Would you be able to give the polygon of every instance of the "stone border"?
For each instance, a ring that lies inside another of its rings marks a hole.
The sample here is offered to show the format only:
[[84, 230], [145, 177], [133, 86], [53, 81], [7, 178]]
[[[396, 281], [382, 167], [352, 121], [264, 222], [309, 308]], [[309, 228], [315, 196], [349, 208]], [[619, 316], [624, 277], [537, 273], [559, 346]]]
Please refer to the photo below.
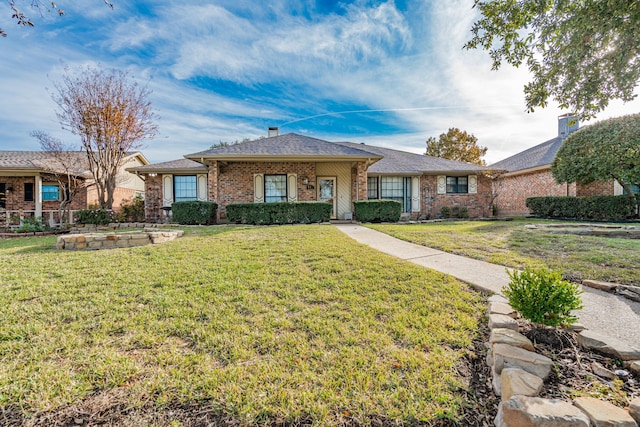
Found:
[[[595, 426], [638, 427], [640, 423], [640, 397], [632, 400], [628, 411], [604, 401], [590, 397], [579, 397], [570, 402], [558, 399], [545, 399], [538, 397], [545, 379], [551, 371], [553, 364], [552, 360], [535, 352], [535, 348], [529, 339], [519, 333], [518, 314], [508, 303], [507, 299], [500, 295], [494, 295], [489, 298], [488, 316], [490, 335], [488, 346], [487, 363], [491, 367], [494, 392], [502, 398], [494, 423], [496, 427], [548, 426], [570, 426], [586, 427]], [[623, 360], [626, 367], [640, 376], [640, 351], [579, 326], [577, 336], [579, 344], [588, 349], [593, 349]]]
[[144, 231], [125, 232], [117, 233], [99, 233], [71, 234], [59, 236], [57, 240], [56, 248], [63, 250], [97, 250], [119, 248], [124, 248], [154, 244], [159, 244], [174, 240], [185, 233], [181, 230], [149, 230], [145, 229]]
[[640, 302], [640, 287], [636, 286], [625, 285], [614, 283], [594, 280], [590, 280], [586, 279], [581, 282], [582, 285], [601, 290], [606, 292], [613, 293], [626, 298], [635, 302]]

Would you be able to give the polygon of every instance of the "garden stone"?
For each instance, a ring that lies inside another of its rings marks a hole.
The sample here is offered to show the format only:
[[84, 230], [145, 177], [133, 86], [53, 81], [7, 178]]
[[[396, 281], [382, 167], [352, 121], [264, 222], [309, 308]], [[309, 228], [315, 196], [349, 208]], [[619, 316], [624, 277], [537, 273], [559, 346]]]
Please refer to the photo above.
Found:
[[573, 400], [575, 405], [588, 415], [593, 427], [638, 427], [638, 425], [627, 411], [608, 402], [591, 397], [579, 397]]
[[488, 298], [488, 303], [497, 302], [508, 304], [508, 299], [502, 295], [494, 294]]
[[502, 328], [510, 329], [518, 331], [518, 324], [516, 320], [511, 317], [505, 315], [499, 314], [489, 314], [489, 329]]
[[535, 351], [534, 347], [531, 341], [526, 337], [518, 332], [511, 329], [500, 328], [496, 328], [491, 331], [489, 342], [492, 344], [498, 344], [496, 343], [512, 345], [511, 346], [523, 348], [530, 351]]
[[488, 315], [494, 314], [505, 315], [513, 318], [517, 318], [517, 311], [515, 310], [508, 304], [500, 302], [490, 302], [488, 309]]
[[640, 376], [640, 360], [634, 360], [632, 361], [627, 361], [624, 363], [624, 367], [629, 370], [633, 373], [638, 376]]
[[634, 420], [640, 425], [640, 397], [634, 399], [630, 402], [629, 409], [629, 413]]
[[519, 368], [504, 368], [500, 376], [501, 386], [501, 396], [503, 401], [508, 400], [515, 395], [534, 396], [538, 396], [543, 386], [543, 381], [542, 379]]
[[620, 285], [616, 290], [616, 294], [620, 295], [626, 298], [636, 302], [640, 302], [640, 288], [631, 286]]
[[501, 375], [500, 375], [496, 373], [494, 368], [492, 368], [492, 384], [494, 392], [497, 396], [501, 396], [502, 394], [502, 386]]
[[589, 330], [584, 330], [577, 335], [577, 340], [580, 345], [585, 348], [595, 350], [622, 360], [640, 360], [640, 349], [631, 347], [624, 343], [616, 339], [606, 335]]
[[554, 399], [544, 399], [536, 397], [532, 397], [517, 395], [510, 399], [500, 403], [498, 414], [494, 422], [496, 427], [590, 427], [590, 422], [588, 416], [570, 403], [565, 401]]
[[606, 368], [597, 362], [595, 361], [591, 363], [591, 367], [593, 374], [602, 378], [608, 379], [610, 380], [614, 378], [615, 376], [614, 372]]
[[552, 360], [545, 356], [521, 348], [515, 347], [505, 344], [495, 344], [493, 349], [494, 367], [495, 371], [500, 374], [503, 368], [514, 367], [520, 368], [532, 374], [544, 379], [549, 375], [553, 363]]
[[615, 290], [619, 285], [615, 283], [593, 280], [582, 280], [582, 285], [601, 290], [608, 292], [614, 292]]

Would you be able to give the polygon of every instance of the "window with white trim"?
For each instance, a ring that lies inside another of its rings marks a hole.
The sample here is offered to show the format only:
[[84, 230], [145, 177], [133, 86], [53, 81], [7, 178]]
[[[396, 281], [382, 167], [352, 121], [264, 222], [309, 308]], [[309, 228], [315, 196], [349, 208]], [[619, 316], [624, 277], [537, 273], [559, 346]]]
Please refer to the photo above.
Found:
[[277, 175], [268, 175], [264, 174], [264, 202], [268, 203], [281, 202], [287, 202], [287, 174]]
[[412, 188], [412, 177], [392, 176], [383, 176], [381, 177], [367, 177], [367, 195], [369, 200], [378, 199], [382, 199], [395, 200], [401, 203], [402, 207], [402, 212], [408, 212], [411, 210]]
[[177, 175], [173, 177], [174, 179], [173, 185], [174, 195], [174, 202], [188, 201], [192, 201], [197, 200], [197, 181], [195, 175]]
[[367, 177], [367, 199], [371, 200], [379, 198], [378, 177]]
[[451, 194], [468, 193], [468, 176], [446, 176], [446, 193]]

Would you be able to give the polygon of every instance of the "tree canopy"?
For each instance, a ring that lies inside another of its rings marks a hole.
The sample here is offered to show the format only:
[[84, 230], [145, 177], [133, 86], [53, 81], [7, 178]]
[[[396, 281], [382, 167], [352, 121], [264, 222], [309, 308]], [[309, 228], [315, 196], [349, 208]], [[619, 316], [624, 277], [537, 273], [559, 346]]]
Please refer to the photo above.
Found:
[[473, 38], [464, 45], [468, 49], [479, 48], [488, 51], [493, 61], [493, 69], [498, 69], [505, 62], [517, 67], [525, 63], [534, 77], [524, 88], [527, 110], [532, 111], [538, 107], [546, 107], [551, 97], [562, 107], [573, 111], [582, 119], [591, 118], [604, 109], [612, 99], [631, 100], [635, 98], [634, 90], [640, 78], [640, 4], [638, 0], [487, 0], [475, 0], [474, 7], [480, 11], [481, 17], [472, 27]]
[[613, 177], [623, 186], [628, 194], [632, 194], [629, 184], [636, 185], [640, 184], [640, 114], [635, 114], [609, 119], [595, 123], [570, 134], [563, 143], [552, 164], [551, 169], [553, 175], [558, 183], [573, 183], [588, 184], [594, 182], [610, 181]]
[[487, 153], [487, 147], [482, 147], [477, 145], [477, 138], [472, 134], [470, 134], [457, 128], [450, 128], [447, 133], [442, 133], [439, 138], [429, 137], [426, 142], [427, 147], [425, 155], [481, 165], [486, 164], [482, 158]]
[[88, 67], [77, 74], [71, 73], [68, 69], [61, 82], [55, 84], [56, 93], [52, 93], [52, 97], [58, 106], [57, 116], [63, 128], [80, 137], [82, 148], [88, 155], [89, 167], [95, 181], [99, 203], [102, 208], [111, 209], [119, 171], [125, 158], [129, 153], [142, 147], [143, 141], [154, 137], [157, 133], [156, 118], [148, 98], [151, 92], [146, 86], [142, 87], [131, 81], [127, 73], [117, 70], [105, 70]]
[[[64, 10], [60, 9], [56, 3], [52, 1], [32, 0], [28, 2], [25, 0], [20, 0], [16, 2], [16, 0], [9, 0], [8, 3], [11, 9], [11, 18], [16, 20], [16, 22], [19, 26], [26, 27], [24, 26], [31, 27], [35, 26], [34, 22], [20, 9], [16, 3], [22, 3], [29, 6], [41, 15], [45, 12], [49, 12], [54, 11], [61, 16], [65, 14]], [[113, 9], [113, 4], [107, 0], [103, 0], [106, 5]], [[5, 37], [7, 36], [6, 32], [0, 27], [0, 36]]]

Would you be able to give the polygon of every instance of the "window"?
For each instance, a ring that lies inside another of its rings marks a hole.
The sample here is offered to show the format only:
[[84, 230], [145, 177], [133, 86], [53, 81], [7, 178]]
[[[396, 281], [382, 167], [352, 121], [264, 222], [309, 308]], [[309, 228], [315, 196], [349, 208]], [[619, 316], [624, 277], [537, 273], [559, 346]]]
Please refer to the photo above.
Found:
[[378, 177], [367, 177], [367, 199], [371, 200], [373, 199], [377, 199], [379, 198]]
[[58, 201], [60, 197], [59, 196], [59, 186], [55, 184], [45, 184], [47, 185], [42, 185], [42, 200], [45, 201]]
[[0, 183], [0, 208], [6, 208], [6, 184], [4, 183]]
[[30, 201], [28, 202], [34, 201], [34, 184], [32, 183], [24, 183], [24, 201]]
[[468, 176], [455, 177], [451, 177], [447, 176], [446, 179], [446, 193], [468, 193]]
[[[638, 185], [630, 184], [631, 191], [635, 194], [640, 194], [640, 185]], [[626, 191], [623, 187], [622, 192], [622, 194], [625, 195], [628, 193]]]
[[380, 198], [385, 199], [396, 200], [401, 203], [403, 212], [409, 212], [411, 208], [411, 177], [406, 177], [392, 176], [390, 177], [380, 177]]
[[279, 202], [287, 202], [287, 175], [264, 175], [264, 200], [266, 203]]
[[197, 186], [196, 175], [190, 176], [174, 176], [174, 202], [197, 200]]

